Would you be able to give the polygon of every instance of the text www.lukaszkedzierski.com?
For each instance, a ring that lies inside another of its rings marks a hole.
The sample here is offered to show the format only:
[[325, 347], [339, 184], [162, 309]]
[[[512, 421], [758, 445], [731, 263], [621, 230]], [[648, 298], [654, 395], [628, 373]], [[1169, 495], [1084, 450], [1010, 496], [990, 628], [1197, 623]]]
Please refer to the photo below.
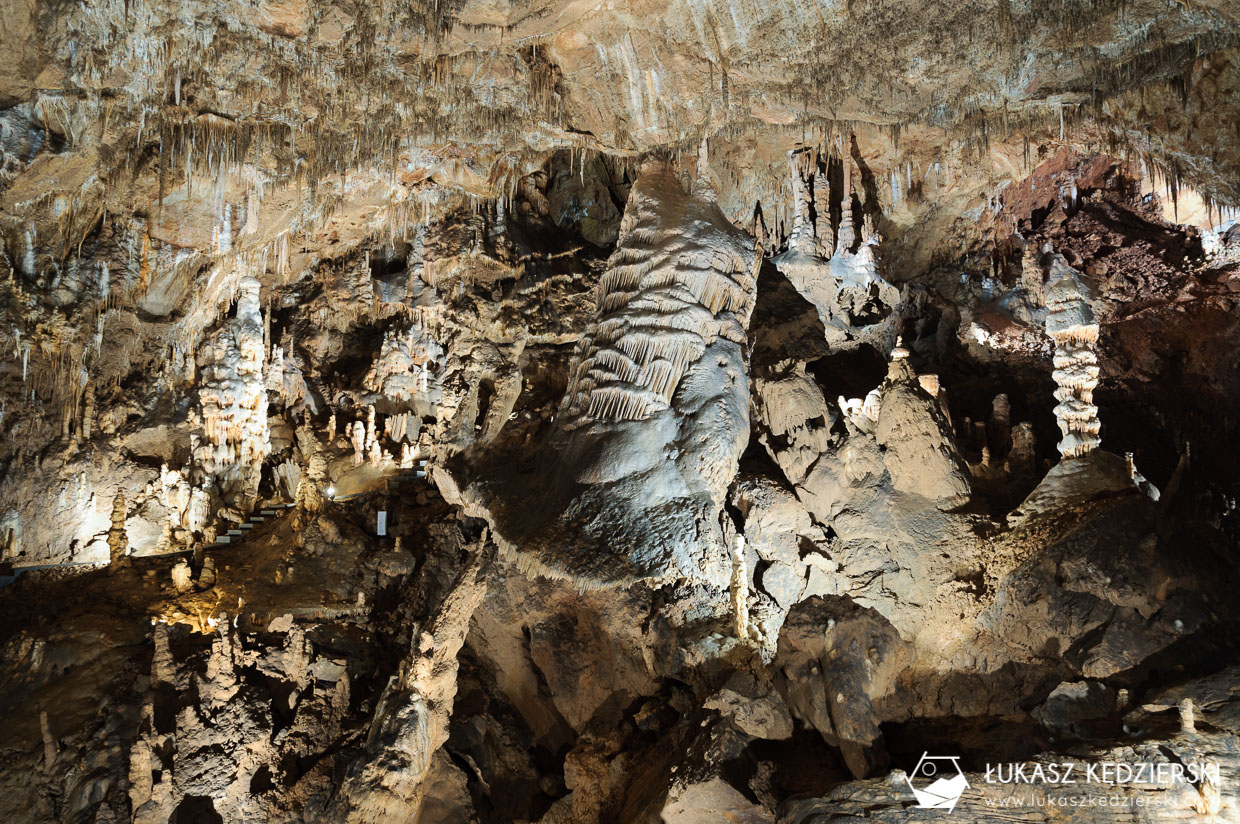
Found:
[[1037, 793], [1026, 795], [1016, 795], [999, 798], [985, 798], [985, 806], [998, 808], [1021, 807], [1088, 808], [1110, 808], [1160, 807], [1168, 800], [1160, 795], [1136, 796], [1114, 794], [1048, 795]]

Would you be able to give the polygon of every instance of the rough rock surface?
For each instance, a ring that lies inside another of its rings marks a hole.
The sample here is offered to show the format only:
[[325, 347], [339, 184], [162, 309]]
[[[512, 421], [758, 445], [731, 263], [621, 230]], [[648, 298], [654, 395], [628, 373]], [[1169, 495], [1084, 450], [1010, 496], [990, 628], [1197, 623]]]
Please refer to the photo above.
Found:
[[[1240, 819], [1240, 523], [1233, 433], [1240, 427], [1240, 139], [1240, 12], [1225, 0], [722, 2], [215, 0], [56, 2], [0, 2], [0, 727], [0, 820], [17, 824], [408, 822], [412, 824], [822, 824], [847, 821], [1232, 821]], [[1050, 767], [1098, 778], [1056, 785]], [[1146, 768], [1144, 778], [1117, 781], [1116, 766]], [[953, 812], [921, 809], [936, 793]]]

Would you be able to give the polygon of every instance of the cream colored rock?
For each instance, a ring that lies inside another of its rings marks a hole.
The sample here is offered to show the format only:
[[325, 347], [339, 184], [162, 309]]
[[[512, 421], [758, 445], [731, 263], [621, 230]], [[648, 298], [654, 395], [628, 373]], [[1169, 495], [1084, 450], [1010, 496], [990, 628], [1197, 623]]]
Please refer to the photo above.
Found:
[[811, 466], [828, 447], [830, 440], [830, 430], [836, 419], [836, 412], [830, 407], [813, 377], [807, 374], [803, 363], [796, 362], [784, 370], [765, 378], [759, 377], [754, 378], [755, 407], [771, 436], [786, 443], [774, 457], [791, 483], [798, 483], [803, 479]]
[[235, 318], [212, 338], [198, 358], [202, 384], [200, 395], [205, 442], [195, 450], [195, 457], [206, 473], [214, 477], [223, 494], [230, 497], [237, 496], [247, 510], [256, 494], [261, 466], [270, 451], [267, 389], [264, 373], [263, 323], [259, 301], [260, 284], [254, 277], [242, 278], [238, 293]]
[[173, 588], [178, 593], [184, 593], [189, 591], [192, 587], [192, 572], [188, 563], [182, 558], [172, 567], [171, 574]]
[[815, 150], [790, 151], [793, 204], [793, 225], [786, 251], [773, 258], [773, 263], [817, 310], [825, 331], [827, 343], [840, 350], [867, 343], [885, 351], [890, 350], [897, 337], [896, 324], [901, 303], [899, 291], [882, 277], [877, 258], [878, 236], [864, 220], [861, 242], [858, 246], [852, 207], [851, 158], [844, 158], [844, 206], [838, 226], [832, 227], [829, 209], [823, 208], [830, 200], [827, 171], [829, 158]]
[[[577, 345], [566, 390], [538, 477], [507, 488], [497, 484], [458, 491], [469, 507], [492, 522], [498, 539], [533, 569], [593, 586], [648, 578], [689, 577], [727, 587], [733, 565], [717, 518], [749, 434], [746, 328], [753, 307], [757, 261], [751, 243], [724, 218], [703, 175], [687, 194], [669, 166], [651, 163], [632, 187], [617, 246], [597, 288], [597, 315]], [[542, 507], [528, 507], [526, 497], [533, 491], [544, 496]]]
[[1054, 396], [1060, 401], [1054, 411], [1063, 436], [1058, 447], [1063, 458], [1081, 457], [1100, 445], [1098, 411], [1091, 397], [1098, 381], [1099, 369], [1095, 347], [1098, 339], [1099, 327], [1088, 299], [1087, 291], [1077, 272], [1069, 266], [1061, 255], [1052, 257], [1050, 278], [1046, 288], [1046, 301], [1049, 312], [1046, 319], [1046, 331], [1055, 343], [1053, 376], [1058, 386]]
[[673, 791], [661, 813], [661, 821], [665, 824], [716, 824], [724, 821], [736, 824], [774, 824], [775, 818], [769, 811], [751, 801], [721, 778], [715, 777], [701, 783], [694, 783]]

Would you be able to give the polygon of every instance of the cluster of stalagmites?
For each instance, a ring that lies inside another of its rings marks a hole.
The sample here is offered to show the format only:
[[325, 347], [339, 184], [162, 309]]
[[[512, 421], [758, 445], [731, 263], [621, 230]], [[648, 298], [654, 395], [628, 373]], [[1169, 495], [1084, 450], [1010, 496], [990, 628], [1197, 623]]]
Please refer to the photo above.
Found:
[[[365, 464], [377, 469], [386, 466], [397, 465], [402, 469], [413, 469], [417, 457], [428, 447], [425, 433], [419, 438], [421, 420], [418, 415], [406, 412], [395, 413], [386, 418], [384, 426], [384, 436], [394, 442], [399, 448], [399, 454], [395, 455], [384, 448], [376, 422], [375, 406], [367, 406], [366, 420], [356, 420], [344, 428], [354, 451], [352, 462], [355, 467]], [[335, 416], [333, 415], [328, 431], [334, 438], [335, 428]]]
[[1046, 331], [1055, 344], [1053, 377], [1058, 387], [1054, 394], [1059, 403], [1053, 410], [1063, 436], [1057, 448], [1064, 458], [1082, 457], [1100, 445], [1098, 409], [1093, 403], [1093, 391], [1098, 382], [1099, 368], [1095, 347], [1098, 341], [1099, 327], [1079, 275], [1059, 254], [1052, 258], [1049, 281], [1046, 287], [1046, 301], [1048, 312], [1045, 323]]
[[777, 268], [818, 311], [829, 345], [840, 346], [863, 340], [883, 350], [889, 350], [894, 341], [896, 321], [901, 300], [899, 291], [881, 276], [877, 255], [879, 239], [868, 214], [862, 219], [860, 243], [857, 236], [850, 159], [843, 159], [843, 189], [839, 224], [833, 227], [830, 216], [832, 197], [827, 171], [829, 159], [812, 150], [800, 150], [789, 153], [794, 214], [787, 250], [772, 259]]
[[990, 415], [976, 420], [969, 416], [962, 416], [955, 428], [957, 443], [962, 453], [970, 456], [969, 468], [974, 478], [980, 481], [999, 482], [1030, 477], [1037, 467], [1037, 446], [1033, 424], [1027, 421], [1012, 424], [1012, 407], [1008, 394], [1000, 393], [993, 396]]
[[202, 479], [197, 485], [191, 480], [193, 473], [191, 466], [182, 470], [171, 469], [165, 464], [161, 467], [160, 480], [160, 500], [169, 513], [169, 524], [172, 534], [183, 543], [204, 532], [208, 527], [212, 513], [212, 497], [214, 486], [209, 479]]
[[[267, 632], [285, 635], [282, 648], [262, 651], [245, 648], [230, 616], [223, 614], [209, 620], [216, 633], [204, 669], [176, 659], [169, 643], [169, 625], [159, 621], [154, 624], [154, 653], [137, 736], [129, 757], [129, 798], [135, 824], [166, 822], [191, 813], [196, 798], [219, 819], [234, 821], [264, 820], [274, 812], [260, 793], [253, 792], [254, 782], [280, 772], [282, 754], [299, 751], [299, 744], [336, 727], [349, 709], [350, 681], [343, 668], [333, 661], [316, 657], [303, 629], [288, 616], [273, 621]], [[278, 709], [269, 701], [258, 700], [246, 685], [244, 670], [286, 685], [288, 692]], [[293, 726], [281, 729], [275, 723], [276, 712], [295, 716]], [[193, 696], [178, 708], [177, 696]]]
[[421, 399], [428, 402], [441, 391], [437, 364], [442, 363], [444, 354], [441, 346], [427, 328], [415, 320], [406, 332], [391, 331], [386, 334], [380, 348], [379, 355], [364, 379], [365, 388], [396, 401], [411, 402]]
[[[305, 380], [293, 356], [293, 341], [288, 334], [280, 346], [271, 346], [270, 312], [265, 319], [260, 306], [260, 283], [252, 274], [240, 277], [234, 316], [203, 342], [194, 360], [177, 357], [182, 345], [174, 345], [173, 373], [187, 380], [196, 377], [199, 387], [201, 433], [191, 433], [189, 462], [179, 467], [162, 466], [156, 489], [159, 501], [168, 512], [168, 523], [161, 545], [186, 545], [200, 539], [213, 539], [216, 514], [237, 523], [256, 501], [262, 469], [273, 450], [269, 414], [273, 408], [296, 410], [311, 405]], [[301, 466], [287, 459], [270, 468], [278, 493], [295, 500], [300, 486]]]

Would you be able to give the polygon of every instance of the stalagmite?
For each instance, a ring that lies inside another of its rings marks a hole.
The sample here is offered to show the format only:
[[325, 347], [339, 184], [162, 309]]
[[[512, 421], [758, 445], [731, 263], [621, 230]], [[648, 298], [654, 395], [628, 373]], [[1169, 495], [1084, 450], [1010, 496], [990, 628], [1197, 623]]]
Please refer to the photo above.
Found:
[[1180, 701], [1178, 706], [1180, 725], [1182, 734], [1192, 734], [1196, 732], [1196, 724], [1193, 698], [1187, 697]]
[[877, 387], [867, 394], [864, 400], [858, 398], [846, 399], [842, 396], [838, 397], [837, 404], [844, 415], [861, 433], [872, 434], [876, 425], [881, 411], [882, 399], [882, 392], [881, 387]]
[[[511, 488], [496, 490], [503, 507], [480, 488], [465, 493], [480, 498], [499, 538], [533, 568], [589, 586], [600, 586], [641, 577], [688, 577], [728, 587], [732, 563], [717, 517], [749, 431], [746, 344], [762, 252], [725, 218], [710, 192], [704, 157], [692, 192], [686, 194], [672, 168], [654, 161], [646, 165], [630, 192], [616, 248], [596, 288], [596, 316], [577, 344], [548, 452], [558, 456], [537, 479], [513, 479]], [[555, 502], [535, 509], [527, 506], [531, 482], [552, 486], [544, 493]]]
[[59, 753], [59, 747], [54, 737], [51, 732], [48, 715], [46, 710], [41, 710], [39, 716], [40, 727], [43, 743], [44, 758], [43, 763], [44, 771], [50, 773], [54, 763]]
[[732, 573], [730, 588], [734, 626], [737, 637], [746, 642], [751, 641], [748, 605], [750, 576], [745, 557], [745, 539], [743, 535], [736, 535], [733, 541], [732, 550]]
[[129, 543], [125, 528], [126, 514], [126, 506], [123, 492], [118, 491], [114, 499], [108, 541], [111, 571], [115, 571], [128, 564]]
[[211, 492], [212, 488], [208, 480], [203, 486], [191, 488], [189, 502], [184, 520], [184, 527], [194, 535], [202, 534], [207, 527], [211, 514]]
[[190, 566], [185, 559], [181, 559], [172, 567], [171, 574], [172, 585], [175, 591], [179, 594], [187, 592], [192, 588], [192, 572]]
[[28, 226], [24, 236], [25, 244], [22, 261], [22, 268], [24, 273], [29, 277], [34, 277], [36, 273], [35, 268], [34, 229], [32, 226]]
[[268, 397], [264, 369], [263, 323], [259, 299], [260, 285], [256, 278], [242, 277], [238, 293], [235, 318], [209, 341], [198, 359], [204, 371], [200, 393], [206, 445], [196, 451], [205, 471], [215, 477], [222, 493], [237, 496], [243, 508], [248, 509], [256, 496], [261, 466], [271, 449], [268, 428]]
[[301, 469], [297, 464], [291, 461], [284, 461], [276, 466], [273, 473], [281, 493], [289, 500], [297, 500], [301, 481]]
[[988, 421], [988, 434], [991, 448], [1005, 453], [1010, 449], [1012, 441], [1011, 422], [1011, 405], [1007, 395], [1002, 393], [995, 396], [992, 403], [992, 411]]
[[1059, 403], [1054, 410], [1063, 437], [1057, 447], [1064, 458], [1084, 456], [1098, 447], [1100, 426], [1097, 407], [1093, 404], [1092, 395], [1098, 379], [1099, 369], [1095, 348], [1099, 333], [1099, 327], [1078, 273], [1059, 254], [1052, 257], [1050, 278], [1046, 288], [1048, 313], [1045, 323], [1047, 333], [1055, 343], [1053, 376], [1058, 387], [1054, 394]]
[[1036, 457], [1036, 443], [1033, 426], [1030, 422], [1022, 422], [1015, 425], [1011, 431], [1011, 447], [1006, 460], [1007, 469], [1011, 473], [1027, 473], [1031, 471]]
[[382, 451], [379, 445], [376, 427], [375, 408], [373, 405], [368, 408], [366, 429], [365, 432], [365, 449], [367, 457], [373, 467], [377, 467], [381, 464], [383, 455]]
[[415, 320], [405, 333], [395, 332], [385, 335], [378, 357], [364, 379], [364, 385], [372, 391], [382, 394], [391, 399], [411, 404], [422, 414], [429, 415], [434, 414], [442, 393], [440, 382], [431, 378], [430, 364], [443, 361], [444, 349], [425, 325]]
[[[299, 482], [295, 501], [301, 509], [311, 512], [317, 512], [322, 508], [323, 492], [328, 482], [327, 459], [316, 436], [308, 412], [303, 414], [302, 422], [297, 431], [298, 446], [305, 459], [305, 478]], [[331, 427], [334, 429], [334, 418]]]
[[432, 622], [423, 631], [414, 633], [409, 652], [382, 692], [359, 759], [351, 765], [337, 798], [333, 801], [333, 820], [367, 824], [417, 820], [423, 794], [422, 784], [431, 765], [431, 757], [448, 738], [448, 726], [457, 689], [458, 655], [470, 626], [470, 620], [486, 593], [485, 581], [478, 578], [485, 555], [486, 535], [473, 549], [471, 561], [444, 600]]
[[365, 424], [360, 420], [353, 423], [351, 431], [351, 439], [354, 450], [353, 461], [354, 465], [360, 465], [365, 461], [366, 447], [366, 431]]

